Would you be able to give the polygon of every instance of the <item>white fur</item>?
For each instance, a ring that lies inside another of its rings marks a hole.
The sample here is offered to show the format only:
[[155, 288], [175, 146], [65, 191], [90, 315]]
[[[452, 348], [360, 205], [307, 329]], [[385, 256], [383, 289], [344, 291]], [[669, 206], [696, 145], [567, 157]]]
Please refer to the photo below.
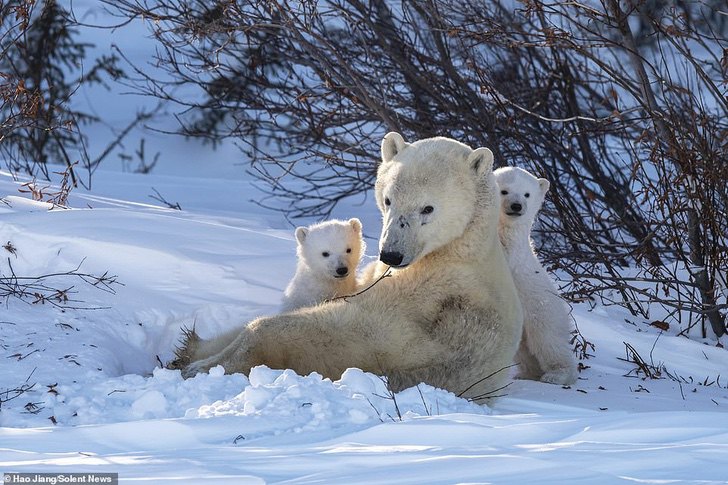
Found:
[[[391, 389], [398, 390], [425, 382], [479, 401], [503, 386], [522, 334], [522, 309], [498, 236], [499, 197], [492, 169], [492, 153], [487, 149], [474, 150], [454, 140], [443, 138], [424, 139], [407, 145], [399, 134], [389, 133], [382, 142], [383, 160], [378, 170], [375, 193], [384, 223], [379, 248], [402, 256], [397, 269], [368, 290], [356, 296], [253, 321], [237, 332], [182, 348], [181, 362], [185, 376], [222, 364], [228, 372], [247, 372], [253, 365], [264, 364], [276, 368], [291, 368], [300, 373], [316, 372], [335, 379], [349, 366], [388, 376]], [[380, 262], [370, 273], [379, 274], [387, 267]]]
[[501, 193], [501, 210], [499, 228], [500, 239], [506, 251], [506, 256], [522, 303], [524, 314], [523, 337], [516, 358], [520, 369], [519, 378], [533, 379], [556, 384], [573, 384], [577, 378], [576, 361], [569, 342], [573, 328], [567, 305], [560, 297], [554, 284], [536, 256], [530, 236], [532, 226], [549, 187], [549, 181], [535, 177], [525, 170], [515, 167], [505, 167], [494, 171]]
[[362, 226], [359, 219], [353, 218], [347, 221], [331, 220], [305, 227], [298, 227], [295, 232], [297, 243], [297, 252], [298, 260], [296, 273], [285, 290], [281, 310], [285, 312], [308, 306], [316, 305], [328, 299], [353, 294], [356, 290], [356, 269], [365, 250], [365, 244], [362, 237]]

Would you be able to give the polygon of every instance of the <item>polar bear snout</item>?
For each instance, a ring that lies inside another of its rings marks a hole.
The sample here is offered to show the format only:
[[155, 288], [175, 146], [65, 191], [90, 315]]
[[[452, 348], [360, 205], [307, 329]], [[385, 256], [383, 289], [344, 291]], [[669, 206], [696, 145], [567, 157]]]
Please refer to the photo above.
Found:
[[514, 216], [518, 216], [522, 215], [523, 207], [522, 203], [516, 202], [515, 202], [510, 204], [509, 208], [510, 210], [506, 213], [509, 215]]
[[336, 268], [336, 273], [335, 277], [338, 278], [342, 278], [347, 276], [348, 274], [348, 267], [344, 266], [341, 266]]
[[389, 266], [396, 267], [401, 266], [404, 258], [404, 256], [402, 253], [395, 251], [384, 251], [384, 250], [380, 252], [380, 261]]
[[409, 222], [411, 218], [403, 215], [389, 213], [385, 217], [384, 226], [380, 242], [380, 261], [389, 266], [397, 268], [402, 268], [407, 266], [415, 260], [421, 249], [416, 239], [417, 235], [416, 231], [412, 230], [412, 226]]

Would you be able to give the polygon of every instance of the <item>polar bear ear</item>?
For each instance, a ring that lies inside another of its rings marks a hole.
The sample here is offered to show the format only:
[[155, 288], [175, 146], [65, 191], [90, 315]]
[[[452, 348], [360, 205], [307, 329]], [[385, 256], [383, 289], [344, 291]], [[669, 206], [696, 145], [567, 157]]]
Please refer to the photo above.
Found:
[[382, 161], [386, 163], [389, 162], [408, 145], [400, 134], [396, 132], [390, 132], [385, 135], [381, 145], [381, 149]]
[[348, 221], [351, 226], [352, 226], [355, 231], [355, 232], [360, 234], [362, 229], [362, 225], [361, 221], [357, 218], [352, 218]]
[[544, 196], [547, 193], [550, 187], [550, 183], [547, 179], [543, 178], [539, 178], [538, 181], [541, 192]]
[[478, 176], [492, 169], [494, 157], [492, 151], [484, 146], [473, 151], [469, 156], [467, 160], [468, 165]]
[[295, 236], [299, 244], [303, 244], [305, 240], [308, 235], [308, 229], [304, 227], [297, 227], [295, 231]]

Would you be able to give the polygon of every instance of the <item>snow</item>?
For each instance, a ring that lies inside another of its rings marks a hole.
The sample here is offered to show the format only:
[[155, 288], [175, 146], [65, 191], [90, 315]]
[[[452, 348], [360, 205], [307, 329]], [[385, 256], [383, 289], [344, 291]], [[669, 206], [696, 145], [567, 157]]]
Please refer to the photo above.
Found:
[[[334, 382], [315, 374], [300, 376], [291, 371], [256, 367], [249, 376], [225, 374], [221, 366], [187, 380], [158, 364], [170, 360], [183, 326], [193, 326], [206, 338], [262, 315], [276, 312], [284, 287], [296, 268], [293, 229], [282, 216], [262, 209], [249, 199], [256, 193], [248, 181], [211, 178], [97, 172], [93, 191], [73, 190], [67, 210], [32, 201], [17, 191], [22, 181], [0, 172], [0, 243], [11, 242], [16, 254], [3, 249], [2, 272], [7, 275], [10, 263], [16, 275], [38, 275], [71, 270], [117, 276], [111, 293], [78, 281], [48, 280], [59, 287], [75, 286], [67, 308], [8, 299], [0, 317], [1, 391], [34, 384], [32, 388], [0, 408], [0, 470], [23, 472], [118, 472], [123, 483], [391, 483], [563, 483], [569, 479], [594, 483], [639, 482], [726, 483], [725, 457], [727, 449], [728, 363], [725, 349], [677, 336], [678, 329], [663, 331], [613, 308], [574, 306], [573, 314], [585, 339], [594, 344], [577, 384], [568, 388], [530, 381], [513, 381], [491, 408], [470, 403], [445, 391], [423, 384], [391, 396], [380, 378], [352, 368]], [[646, 379], [628, 359], [627, 342], [662, 378]], [[368, 204], [344, 207], [345, 215], [377, 220], [372, 200]], [[180, 211], [167, 209], [148, 197], [152, 187], [184, 208]]]

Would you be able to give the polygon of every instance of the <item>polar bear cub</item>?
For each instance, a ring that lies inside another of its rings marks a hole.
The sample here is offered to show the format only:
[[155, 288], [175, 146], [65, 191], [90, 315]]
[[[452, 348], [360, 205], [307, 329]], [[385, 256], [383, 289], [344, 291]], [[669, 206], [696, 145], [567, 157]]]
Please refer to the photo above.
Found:
[[362, 225], [359, 219], [353, 218], [347, 221], [331, 220], [305, 227], [298, 227], [295, 232], [298, 260], [296, 272], [286, 289], [283, 298], [281, 309], [286, 312], [303, 307], [316, 305], [328, 299], [353, 294], [356, 289], [356, 269], [365, 250], [365, 244], [362, 237]]
[[499, 224], [499, 236], [506, 252], [506, 257], [523, 306], [524, 316], [523, 336], [516, 358], [520, 371], [517, 377], [559, 384], [573, 384], [577, 378], [576, 360], [569, 343], [573, 328], [567, 305], [560, 297], [554, 284], [535, 254], [530, 236], [532, 226], [550, 185], [547, 179], [537, 178], [525, 170], [515, 167], [503, 167], [494, 171], [501, 195], [501, 208]]

